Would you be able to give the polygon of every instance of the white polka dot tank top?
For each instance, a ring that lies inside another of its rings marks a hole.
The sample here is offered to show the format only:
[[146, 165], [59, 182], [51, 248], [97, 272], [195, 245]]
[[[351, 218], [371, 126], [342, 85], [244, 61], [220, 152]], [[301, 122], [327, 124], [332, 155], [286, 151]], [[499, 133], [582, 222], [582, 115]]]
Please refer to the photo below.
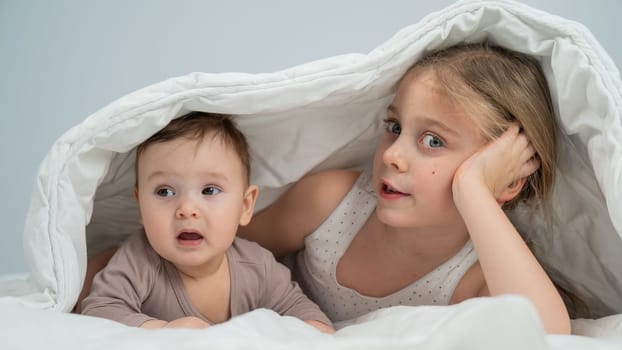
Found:
[[336, 279], [336, 268], [339, 260], [356, 234], [376, 208], [376, 199], [371, 180], [371, 175], [368, 171], [361, 174], [350, 191], [331, 215], [317, 230], [305, 238], [305, 249], [299, 252], [292, 267], [293, 276], [310, 298], [317, 303], [334, 323], [353, 319], [374, 310], [395, 305], [448, 305], [457, 284], [468, 269], [478, 260], [470, 239], [457, 254], [435, 269], [403, 289], [384, 297], [371, 297], [363, 295], [352, 289], [339, 285]]

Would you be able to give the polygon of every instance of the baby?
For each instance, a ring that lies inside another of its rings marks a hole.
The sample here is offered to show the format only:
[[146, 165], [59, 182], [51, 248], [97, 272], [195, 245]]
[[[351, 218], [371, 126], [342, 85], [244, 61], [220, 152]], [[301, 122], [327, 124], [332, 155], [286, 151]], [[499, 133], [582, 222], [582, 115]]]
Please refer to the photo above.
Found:
[[199, 112], [193, 112], [172, 121], [164, 128], [136, 148], [136, 182], [134, 194], [137, 201], [144, 230], [132, 236], [120, 247], [104, 269], [95, 276], [90, 294], [82, 301], [82, 313], [111, 319], [132, 326], [147, 328], [175, 327], [200, 328], [223, 322], [237, 315], [259, 308], [271, 309], [282, 315], [297, 317], [325, 332], [334, 332], [330, 321], [317, 305], [306, 297], [296, 283], [291, 281], [289, 270], [274, 259], [272, 253], [252, 242], [236, 237], [237, 227], [248, 224], [251, 219], [259, 188], [249, 184], [250, 162], [246, 139], [229, 116]]

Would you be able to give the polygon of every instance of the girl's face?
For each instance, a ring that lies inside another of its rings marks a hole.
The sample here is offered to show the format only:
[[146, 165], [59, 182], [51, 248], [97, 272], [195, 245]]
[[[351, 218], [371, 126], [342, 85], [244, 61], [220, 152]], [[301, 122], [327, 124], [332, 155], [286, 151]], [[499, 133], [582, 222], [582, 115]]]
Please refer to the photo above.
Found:
[[433, 72], [428, 69], [414, 69], [404, 77], [393, 101], [388, 108], [385, 124], [386, 129], [380, 139], [374, 158], [374, 184], [378, 199], [376, 211], [381, 222], [392, 227], [401, 228], [434, 229], [453, 228], [464, 224], [453, 202], [452, 191], [452, 182], [454, 174], [461, 163], [483, 146], [486, 142], [474, 124], [460, 111], [438, 83]]

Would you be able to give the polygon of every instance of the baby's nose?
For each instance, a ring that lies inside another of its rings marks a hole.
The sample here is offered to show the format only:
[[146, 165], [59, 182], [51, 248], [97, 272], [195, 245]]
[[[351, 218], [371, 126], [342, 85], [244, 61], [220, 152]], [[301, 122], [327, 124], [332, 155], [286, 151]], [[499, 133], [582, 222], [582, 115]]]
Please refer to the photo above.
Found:
[[180, 202], [180, 204], [176, 210], [175, 216], [180, 219], [187, 218], [196, 218], [199, 216], [199, 212], [197, 207], [192, 200], [188, 199], [185, 199]]

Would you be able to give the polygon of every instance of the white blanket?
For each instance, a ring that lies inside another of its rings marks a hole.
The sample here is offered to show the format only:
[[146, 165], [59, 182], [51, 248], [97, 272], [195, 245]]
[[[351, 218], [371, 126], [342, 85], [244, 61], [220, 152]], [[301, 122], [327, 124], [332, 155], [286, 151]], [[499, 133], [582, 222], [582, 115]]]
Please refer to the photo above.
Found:
[[[23, 235], [31, 274], [26, 279], [8, 275], [0, 278], [0, 332], [7, 333], [13, 345], [36, 345], [36, 337], [27, 336], [34, 322], [45, 324], [47, 337], [67, 346], [105, 336], [103, 345], [119, 347], [125, 344], [187, 344], [187, 348], [214, 342], [228, 348], [254, 348], [258, 343], [276, 348], [286, 344], [302, 348], [324, 345], [337, 348], [402, 348], [419, 346], [449, 348], [464, 344], [478, 348], [515, 342], [526, 348], [596, 348], [622, 344], [615, 334], [622, 333], [622, 85], [618, 69], [584, 26], [510, 1], [461, 1], [406, 28], [369, 53], [337, 56], [268, 74], [225, 73], [221, 74], [194, 73], [164, 81], [127, 95], [90, 116], [56, 140], [39, 170]], [[191, 331], [170, 331], [147, 333], [105, 321], [64, 313], [72, 308], [83, 283], [87, 256], [119, 242], [138, 225], [136, 207], [132, 196], [134, 147], [172, 119], [193, 109], [234, 114], [251, 144], [252, 181], [261, 187], [259, 208], [268, 204], [294, 181], [309, 172], [331, 167], [364, 167], [369, 162], [380, 126], [380, 117], [392, 97], [397, 80], [423, 53], [464, 41], [479, 41], [484, 39], [538, 57], [547, 77], [564, 137], [553, 201], [555, 223], [552, 237], [544, 237], [542, 212], [520, 208], [511, 214], [520, 230], [536, 241], [536, 252], [557, 282], [580, 296], [590, 307], [595, 317], [613, 316], [596, 320], [574, 320], [573, 331], [601, 339], [545, 336], [527, 301], [512, 297], [479, 299], [465, 304], [436, 308], [390, 308], [343, 329], [334, 337], [316, 334], [295, 319], [281, 318], [261, 310], [198, 334]], [[54, 343], [40, 343], [49, 349]]]
[[[527, 300], [516, 296], [473, 299], [455, 306], [395, 307], [376, 311], [337, 331], [335, 335], [324, 334], [296, 318], [282, 317], [270, 310], [260, 309], [234, 318], [228, 322], [202, 330], [182, 329], [169, 329], [151, 330], [129, 327], [109, 320], [72, 314], [49, 312], [12, 305], [6, 307], [4, 316], [0, 320], [0, 328], [3, 333], [2, 346], [6, 349], [129, 349], [258, 349], [329, 349], [350, 350], [371, 349], [384, 350], [417, 349], [538, 350], [552, 349], [567, 350], [583, 349], [596, 350], [619, 350], [622, 337], [610, 331], [598, 337], [546, 335], [542, 330], [535, 310]], [[32, 323], [22, 324], [14, 319], [40, 324], [35, 331]], [[24, 332], [27, 329], [35, 332], [34, 336]]]

